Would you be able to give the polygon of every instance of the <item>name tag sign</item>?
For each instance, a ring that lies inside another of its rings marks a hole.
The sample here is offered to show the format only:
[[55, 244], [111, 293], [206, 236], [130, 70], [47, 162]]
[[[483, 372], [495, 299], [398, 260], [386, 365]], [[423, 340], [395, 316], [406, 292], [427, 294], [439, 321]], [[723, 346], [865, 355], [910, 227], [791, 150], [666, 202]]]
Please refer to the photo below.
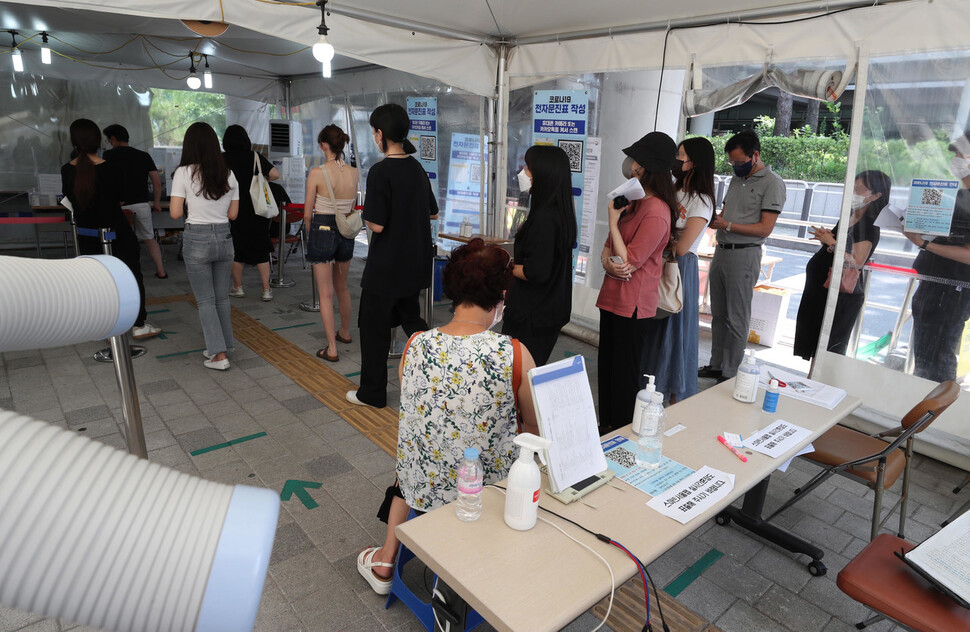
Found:
[[735, 478], [733, 474], [726, 473], [706, 466], [658, 495], [645, 504], [653, 509], [668, 517], [672, 518], [683, 524], [702, 514], [728, 495], [733, 488]]
[[749, 436], [745, 441], [745, 447], [766, 455], [771, 458], [777, 458], [790, 450], [799, 442], [806, 438], [812, 433], [808, 430], [783, 420], [779, 420]]

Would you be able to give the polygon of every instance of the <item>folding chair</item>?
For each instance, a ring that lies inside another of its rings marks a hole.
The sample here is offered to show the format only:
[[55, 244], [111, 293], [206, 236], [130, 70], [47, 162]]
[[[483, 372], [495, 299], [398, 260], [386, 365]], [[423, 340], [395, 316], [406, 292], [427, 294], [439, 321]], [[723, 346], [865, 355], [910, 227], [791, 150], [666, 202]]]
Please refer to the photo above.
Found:
[[855, 626], [859, 630], [887, 618], [908, 630], [947, 632], [961, 630], [970, 630], [970, 611], [962, 607], [919, 575], [904, 562], [893, 554], [897, 551], [907, 552], [914, 548], [913, 544], [889, 534], [880, 534], [837, 575], [837, 586], [847, 595], [877, 613]]
[[[795, 489], [795, 495], [768, 517], [768, 521], [800, 500], [834, 474], [840, 474], [864, 484], [875, 491], [873, 506], [870, 540], [874, 540], [879, 530], [898, 507], [900, 511], [898, 535], [903, 538], [909, 489], [909, 475], [915, 435], [924, 429], [956, 400], [961, 390], [953, 380], [940, 384], [902, 418], [900, 426], [871, 436], [842, 426], [835, 426], [813, 442], [816, 451], [803, 456], [826, 467], [799, 489]], [[885, 517], [881, 517], [883, 492], [893, 486], [901, 474], [903, 478], [901, 497], [888, 512]], [[896, 437], [890, 442], [883, 441], [887, 437]], [[898, 449], [905, 443], [905, 450]]]
[[[941, 523], [941, 527], [944, 527], [961, 515], [970, 508], [970, 499], [963, 504], [946, 520]], [[953, 494], [959, 494], [962, 490], [970, 481], [970, 473], [959, 485], [957, 485], [953, 490]]]
[[[284, 243], [290, 247], [286, 249], [283, 266], [291, 254], [299, 247], [302, 255], [302, 263], [304, 270], [306, 267], [306, 256], [303, 225], [304, 219], [304, 204], [293, 204], [286, 202], [282, 202], [282, 216], [277, 216], [276, 221], [284, 217], [287, 224], [296, 225], [298, 228], [295, 234], [288, 234], [293, 232], [292, 228], [284, 238]], [[270, 240], [274, 249], [274, 253], [278, 251], [279, 243], [278, 230], [276, 230]]]

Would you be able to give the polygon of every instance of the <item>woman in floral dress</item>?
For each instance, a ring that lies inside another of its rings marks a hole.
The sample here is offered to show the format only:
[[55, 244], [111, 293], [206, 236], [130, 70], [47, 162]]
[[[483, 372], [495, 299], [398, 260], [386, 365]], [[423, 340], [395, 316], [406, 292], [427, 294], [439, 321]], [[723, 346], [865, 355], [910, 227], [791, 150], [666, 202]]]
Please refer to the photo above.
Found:
[[397, 482], [389, 488], [378, 516], [389, 525], [383, 547], [369, 547], [358, 555], [358, 570], [379, 595], [389, 592], [398, 543], [393, 528], [405, 520], [410, 507], [422, 513], [456, 500], [457, 473], [465, 447], [478, 447], [486, 484], [503, 480], [516, 456], [513, 439], [517, 431], [517, 409], [526, 431], [538, 433], [530, 390], [523, 374], [536, 366], [530, 352], [515, 339], [489, 330], [501, 320], [505, 293], [512, 280], [511, 257], [503, 250], [478, 239], [454, 250], [442, 276], [446, 295], [454, 301], [454, 317], [447, 325], [415, 334], [409, 341], [400, 365], [401, 400], [397, 457]]

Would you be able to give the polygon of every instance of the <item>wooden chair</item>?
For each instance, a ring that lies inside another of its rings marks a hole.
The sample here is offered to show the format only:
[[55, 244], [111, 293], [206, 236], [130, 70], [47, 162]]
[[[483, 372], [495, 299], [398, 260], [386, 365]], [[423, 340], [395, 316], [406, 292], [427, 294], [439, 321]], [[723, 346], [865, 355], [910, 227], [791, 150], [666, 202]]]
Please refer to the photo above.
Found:
[[[864, 484], [875, 491], [873, 506], [870, 540], [874, 540], [879, 530], [898, 507], [900, 511], [898, 535], [903, 538], [909, 489], [909, 476], [915, 435], [924, 429], [957, 399], [961, 388], [954, 382], [948, 381], [940, 384], [903, 417], [898, 427], [871, 436], [842, 426], [835, 426], [813, 442], [815, 451], [803, 457], [824, 466], [823, 470], [794, 492], [796, 494], [770, 516], [769, 520], [800, 500], [833, 474], [841, 474]], [[883, 492], [894, 485], [902, 474], [903, 480], [901, 497], [885, 516], [881, 518]], [[892, 442], [883, 440], [891, 437]]]
[[889, 534], [880, 534], [838, 574], [837, 585], [845, 594], [877, 613], [855, 626], [860, 630], [886, 618], [909, 630], [942, 632], [970, 630], [970, 612], [936, 588], [893, 554], [897, 551], [907, 552], [913, 548], [913, 544]]

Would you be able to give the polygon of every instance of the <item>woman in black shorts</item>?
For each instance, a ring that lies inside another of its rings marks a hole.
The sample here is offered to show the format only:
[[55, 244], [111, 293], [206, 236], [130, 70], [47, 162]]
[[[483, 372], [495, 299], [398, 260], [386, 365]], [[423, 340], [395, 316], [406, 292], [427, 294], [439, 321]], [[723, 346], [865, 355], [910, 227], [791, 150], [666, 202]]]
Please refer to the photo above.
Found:
[[[343, 158], [344, 147], [350, 137], [337, 125], [327, 125], [318, 136], [318, 143], [327, 160], [324, 164], [311, 170], [306, 184], [305, 225], [310, 227], [306, 259], [311, 262], [319, 296], [320, 314], [327, 338], [327, 346], [318, 350], [317, 357], [334, 363], [340, 359], [335, 342], [351, 343], [349, 326], [351, 317], [351, 299], [348, 284], [349, 268], [354, 249], [354, 239], [345, 237], [338, 231], [335, 213], [352, 214], [357, 199], [358, 181], [357, 169], [346, 164]], [[336, 328], [333, 299], [336, 294], [341, 320], [340, 329]]]

